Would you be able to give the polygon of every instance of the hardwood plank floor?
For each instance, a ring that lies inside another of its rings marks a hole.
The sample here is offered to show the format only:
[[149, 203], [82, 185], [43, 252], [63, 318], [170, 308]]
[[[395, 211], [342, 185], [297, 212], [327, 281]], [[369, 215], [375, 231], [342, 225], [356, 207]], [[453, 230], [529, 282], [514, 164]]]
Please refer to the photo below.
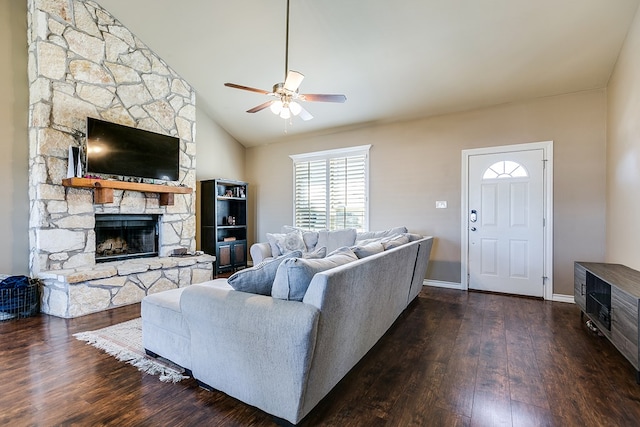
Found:
[[[634, 369], [607, 340], [591, 333], [580, 319], [580, 312], [576, 305], [499, 295], [425, 287], [419, 296], [372, 350], [299, 425], [307, 426], [637, 426], [640, 422], [640, 387], [635, 381]], [[72, 337], [72, 333], [96, 329], [138, 317], [140, 305], [135, 305], [68, 320], [42, 315], [32, 318], [0, 322], [0, 425], [23, 426], [197, 426], [275, 426], [272, 416], [218, 392], [210, 392], [199, 388], [193, 379], [174, 384], [166, 384]]]

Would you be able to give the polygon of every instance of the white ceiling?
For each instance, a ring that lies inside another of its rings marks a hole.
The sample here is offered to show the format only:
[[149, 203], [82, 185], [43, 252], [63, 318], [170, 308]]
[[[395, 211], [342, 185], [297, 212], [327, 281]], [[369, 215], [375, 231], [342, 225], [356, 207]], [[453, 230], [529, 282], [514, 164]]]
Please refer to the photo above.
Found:
[[228, 82], [269, 90], [284, 78], [286, 0], [97, 0], [161, 57], [197, 90], [198, 102], [219, 125], [246, 147], [269, 143], [301, 133], [327, 132], [333, 129], [422, 117], [539, 97], [605, 87], [640, 0], [291, 0], [289, 67], [306, 75], [300, 93], [341, 93], [347, 96], [346, 104], [305, 103], [304, 107], [315, 117], [307, 123], [296, 117], [284, 135], [285, 122], [267, 109], [252, 115], [244, 111], [270, 99], [265, 95], [223, 87]]

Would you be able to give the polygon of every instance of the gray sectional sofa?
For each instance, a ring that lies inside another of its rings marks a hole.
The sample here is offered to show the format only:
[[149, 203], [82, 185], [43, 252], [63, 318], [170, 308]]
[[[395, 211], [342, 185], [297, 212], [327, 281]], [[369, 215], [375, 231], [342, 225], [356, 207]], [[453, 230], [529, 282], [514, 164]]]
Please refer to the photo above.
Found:
[[[271, 296], [234, 290], [226, 279], [218, 279], [144, 297], [142, 302], [143, 344], [150, 353], [160, 355], [188, 369], [203, 386], [218, 390], [282, 419], [295, 424], [308, 414], [377, 342], [421, 290], [434, 238], [413, 236], [412, 241], [397, 246], [390, 244], [382, 251], [371, 251], [359, 259], [351, 256], [355, 248], [341, 248], [324, 259], [333, 259], [336, 266], [313, 273], [307, 287], [293, 291], [289, 279], [300, 282], [321, 264], [329, 261], [293, 257], [279, 259]], [[268, 262], [254, 267], [262, 279], [268, 272]], [[345, 263], [339, 259], [353, 258]], [[374, 242], [363, 242], [363, 247]], [[301, 295], [300, 300], [295, 300], [295, 295]]]

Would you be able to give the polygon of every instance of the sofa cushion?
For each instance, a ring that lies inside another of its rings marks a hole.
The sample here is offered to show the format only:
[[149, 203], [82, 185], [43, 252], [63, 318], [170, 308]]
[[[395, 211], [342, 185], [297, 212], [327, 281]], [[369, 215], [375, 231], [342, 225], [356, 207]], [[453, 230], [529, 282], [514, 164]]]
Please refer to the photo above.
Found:
[[325, 246], [329, 253], [339, 248], [346, 246], [354, 246], [357, 234], [356, 229], [350, 228], [348, 229], [343, 229], [330, 231], [324, 230], [319, 231], [318, 241], [317, 245], [320, 247]]
[[302, 232], [298, 230], [295, 230], [288, 233], [267, 233], [266, 235], [272, 250], [272, 254], [274, 257], [297, 250], [304, 251], [307, 250], [302, 237]]
[[367, 257], [385, 251], [383, 244], [379, 241], [374, 241], [363, 245], [357, 245], [352, 247], [353, 251], [359, 259]]
[[310, 231], [295, 227], [291, 226], [282, 226], [281, 232], [286, 234], [296, 230], [301, 232], [302, 236], [307, 252], [311, 252], [316, 248], [318, 241], [319, 233], [316, 231]]
[[324, 258], [318, 259], [313, 259], [293, 258], [284, 260], [278, 268], [271, 292], [273, 298], [288, 300], [302, 301], [302, 300], [313, 277], [316, 273], [330, 269], [353, 261], [358, 259], [357, 257], [349, 247], [343, 247]]
[[236, 291], [265, 295], [270, 295], [272, 286], [279, 266], [285, 259], [302, 256], [302, 251], [293, 251], [279, 257], [264, 261], [252, 267], [238, 271], [228, 278], [227, 281]]

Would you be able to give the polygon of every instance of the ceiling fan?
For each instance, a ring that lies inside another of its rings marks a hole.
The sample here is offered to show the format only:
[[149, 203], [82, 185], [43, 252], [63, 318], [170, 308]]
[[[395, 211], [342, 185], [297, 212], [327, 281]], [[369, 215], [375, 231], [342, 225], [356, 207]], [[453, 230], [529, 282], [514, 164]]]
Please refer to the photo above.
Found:
[[249, 113], [255, 113], [269, 107], [273, 113], [284, 119], [289, 119], [293, 116], [298, 116], [306, 121], [314, 118], [309, 112], [300, 105], [299, 101], [344, 103], [346, 100], [346, 96], [341, 94], [299, 94], [299, 87], [304, 77], [302, 73], [288, 69], [289, 33], [289, 20], [290, 0], [287, 0], [286, 27], [285, 64], [285, 79], [284, 83], [277, 83], [273, 86], [272, 91], [265, 90], [232, 83], [223, 84], [228, 87], [260, 93], [275, 98], [250, 109], [246, 111]]

